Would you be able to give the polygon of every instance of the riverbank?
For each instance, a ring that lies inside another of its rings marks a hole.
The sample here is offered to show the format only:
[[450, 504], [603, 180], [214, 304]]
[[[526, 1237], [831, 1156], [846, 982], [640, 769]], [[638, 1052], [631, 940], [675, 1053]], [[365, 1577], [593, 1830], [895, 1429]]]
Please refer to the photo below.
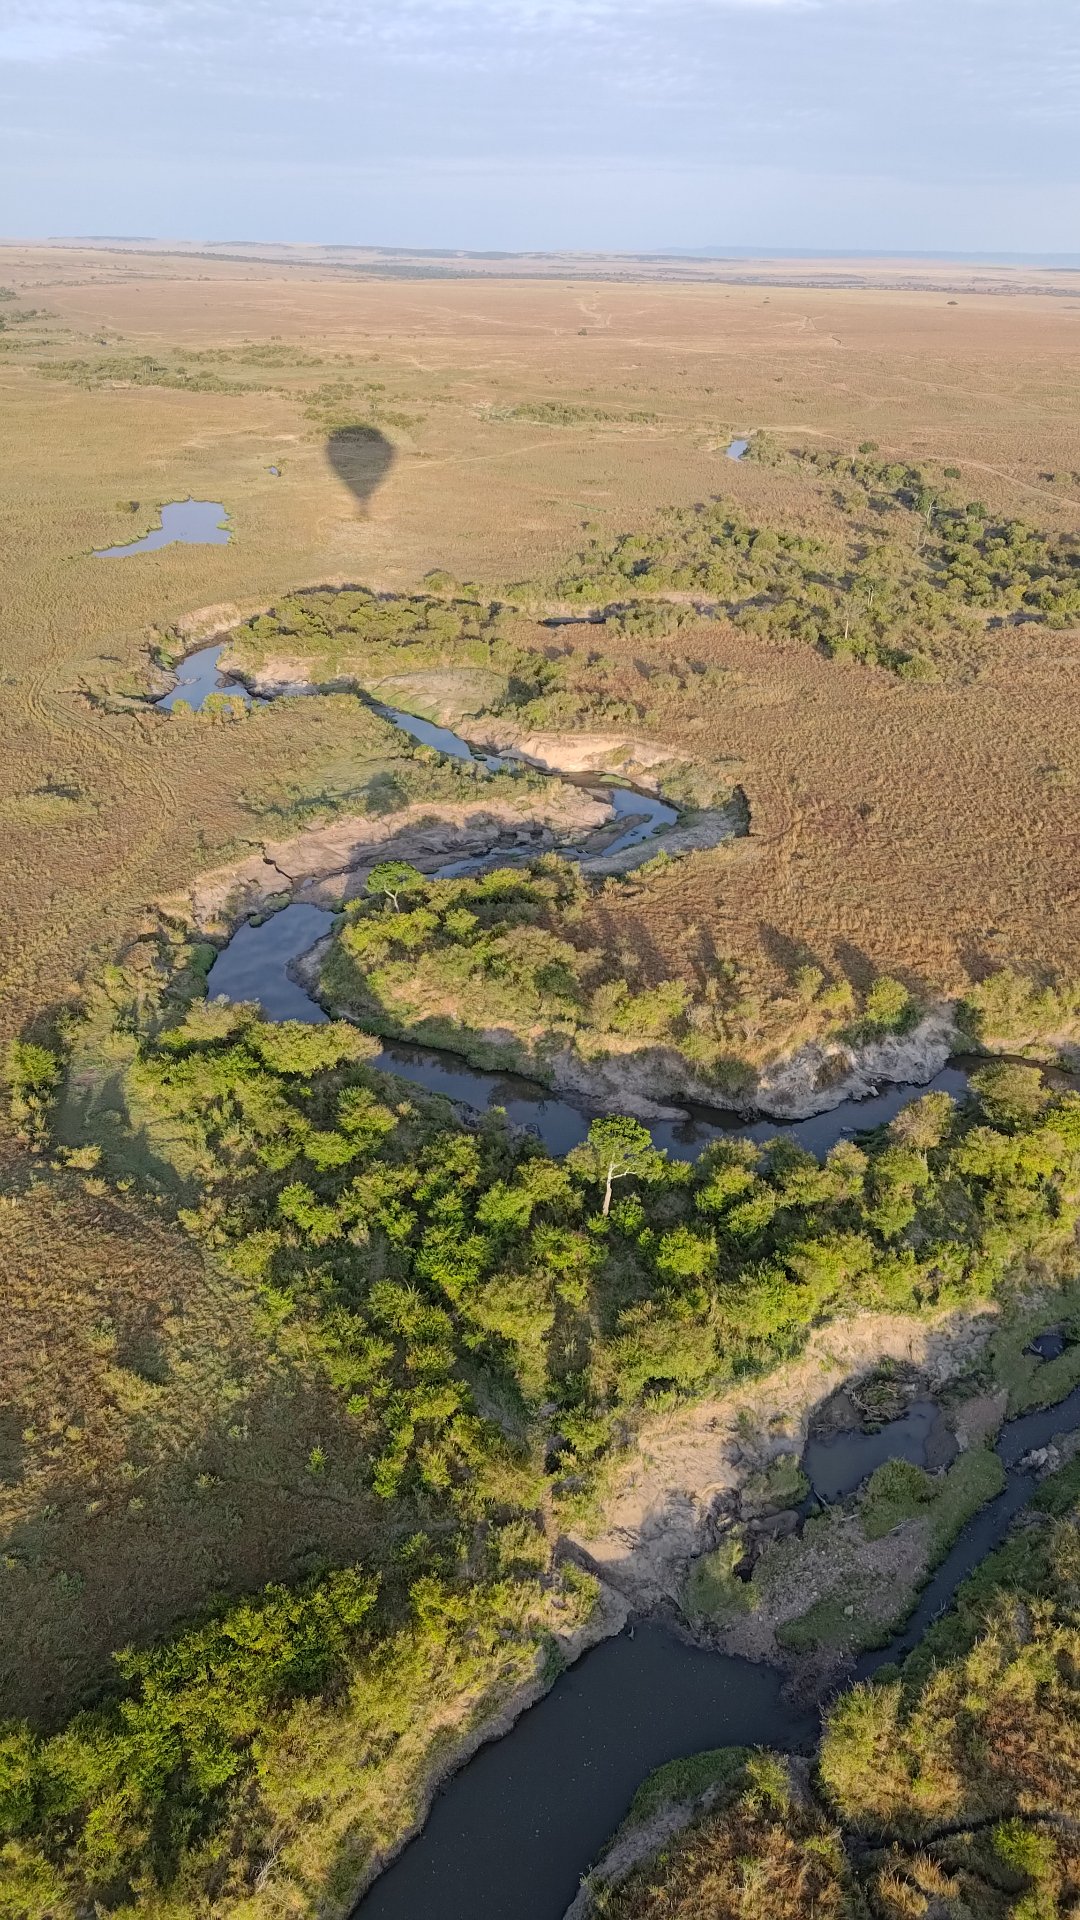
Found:
[[[566, 1908], [566, 1920], [582, 1920], [594, 1911], [593, 1895], [615, 1886], [719, 1801], [741, 1747], [781, 1747], [801, 1796], [807, 1789], [807, 1769], [791, 1752], [809, 1751], [818, 1723], [817, 1702], [836, 1697], [836, 1688], [912, 1646], [930, 1625], [929, 1613], [855, 1669], [851, 1663], [787, 1663], [783, 1696], [760, 1689], [775, 1664], [733, 1656], [716, 1638], [697, 1638], [684, 1617], [673, 1639], [671, 1607], [632, 1609], [636, 1639], [623, 1634], [606, 1650], [622, 1667], [617, 1706], [600, 1665], [604, 1649], [594, 1652], [579, 1674], [562, 1679], [511, 1739], [503, 1759], [513, 1805], [527, 1801], [528, 1836], [516, 1823], [506, 1853], [490, 1829], [496, 1754], [472, 1763], [451, 1783], [436, 1820], [360, 1904], [361, 1920], [406, 1920], [439, 1891], [439, 1912], [447, 1920], [471, 1920], [481, 1886], [491, 1920], [555, 1920]], [[967, 1538], [957, 1539], [934, 1580], [933, 1613], [937, 1619], [972, 1569], [1025, 1526], [1028, 1506], [1077, 1446], [1080, 1397], [1075, 1389], [1066, 1403], [1015, 1418], [1001, 1432], [1000, 1446], [1007, 1461], [1008, 1492], [982, 1508]], [[559, 1768], [563, 1732], [554, 1707], [563, 1688], [572, 1688], [592, 1722], [599, 1718], [606, 1731], [591, 1745], [590, 1792], [606, 1808], [622, 1790], [622, 1810], [608, 1828], [616, 1837], [567, 1909], [571, 1882], [583, 1871], [574, 1805], [576, 1755], [570, 1735], [566, 1782], [545, 1775], [539, 1753], [549, 1749], [552, 1767]], [[636, 1719], [626, 1705], [640, 1686], [651, 1721], [651, 1750], [660, 1774], [645, 1780], [646, 1768], [622, 1789], [624, 1745], [635, 1750]], [[696, 1712], [682, 1692], [684, 1682], [708, 1699], [710, 1671], [743, 1701]], [[634, 1649], [641, 1644], [650, 1677], [659, 1659], [664, 1701], [678, 1705], [673, 1726], [654, 1702], [653, 1681], [634, 1675]], [[971, 1395], [966, 1438], [976, 1450], [986, 1438], [986, 1394]], [[1070, 1427], [1070, 1438], [1059, 1454], [1045, 1445], [1060, 1420]], [[731, 1746], [703, 1755], [695, 1751], [723, 1740]], [[474, 1851], [484, 1859], [480, 1874], [469, 1864]], [[567, 1890], [561, 1903], [553, 1895], [560, 1881]], [[951, 1382], [938, 1377], [939, 1392]]]
[[[633, 817], [634, 793], [610, 783], [633, 778], [642, 796], [658, 791], [661, 769], [676, 761], [675, 751], [624, 733], [531, 733], [512, 721], [486, 717], [457, 720], [462, 700], [425, 698], [422, 673], [411, 690], [416, 714], [380, 707], [381, 716], [438, 752], [499, 772], [511, 763], [539, 770], [553, 782], [547, 806], [503, 801], [491, 809], [413, 809], [370, 824], [348, 819], [310, 829], [227, 872], [209, 876], [191, 902], [197, 928], [219, 935], [243, 913], [292, 899], [332, 906], [361, 894], [374, 857], [400, 859], [435, 875], [503, 856], [512, 862], [536, 851], [568, 848], [582, 871], [597, 880], [629, 874], [652, 857], [653, 833], [666, 860], [680, 860], [751, 833], [750, 807], [740, 787], [725, 806], [698, 808], [680, 820], [670, 807], [626, 834], [575, 804], [573, 780], [594, 773], [614, 810]], [[799, 1120], [875, 1094], [882, 1085], [925, 1084], [941, 1072], [960, 1037], [955, 1006], [944, 1002], [918, 1014], [901, 988], [897, 1031], [871, 1029], [855, 1039], [843, 1009], [853, 1010], [849, 988], [839, 994], [840, 1018], [815, 1018], [810, 1009], [816, 987], [793, 1005], [793, 1030], [825, 1026], [824, 1033], [767, 1051], [758, 1040], [752, 1058], [724, 1057], [722, 1074], [702, 1074], [674, 1038], [666, 1044], [574, 1022], [577, 1032], [561, 1038], [519, 1021], [507, 1030], [485, 1018], [478, 1036], [445, 1016], [435, 1034], [388, 1005], [380, 1009], [379, 1030], [398, 1038], [454, 1048], [473, 1067], [500, 1065], [602, 1110], [662, 1119], [686, 1102], [745, 1115], [756, 1112], [779, 1121]], [[202, 700], [210, 696], [211, 672], [237, 673], [245, 692], [269, 698], [316, 693], [315, 684], [296, 678], [297, 661], [275, 658], [261, 668], [223, 660], [222, 645], [187, 657]], [[425, 709], [456, 720], [460, 732], [422, 717]], [[323, 1001], [352, 1018], [352, 1009], [331, 993]], [[370, 698], [383, 685], [350, 681]]]
[[566, 1910], [564, 1920], [636, 1920], [660, 1910], [684, 1920], [719, 1900], [734, 1917], [758, 1912], [752, 1891], [765, 1880], [786, 1920], [869, 1911], [888, 1920], [910, 1915], [1056, 1913], [1068, 1911], [1080, 1868], [1076, 1839], [1077, 1779], [1072, 1758], [1077, 1724], [1075, 1584], [1079, 1478], [1075, 1461], [1045, 1476], [996, 1549], [960, 1587], [951, 1609], [906, 1661], [833, 1700], [812, 1763], [788, 1753], [715, 1748], [659, 1769], [641, 1784], [632, 1805]]

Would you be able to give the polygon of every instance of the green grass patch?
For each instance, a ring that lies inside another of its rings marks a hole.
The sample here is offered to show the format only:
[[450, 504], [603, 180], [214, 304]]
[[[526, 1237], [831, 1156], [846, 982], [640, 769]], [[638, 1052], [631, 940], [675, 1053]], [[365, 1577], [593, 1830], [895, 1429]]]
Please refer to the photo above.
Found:
[[753, 1610], [757, 1598], [751, 1583], [740, 1579], [735, 1570], [745, 1555], [742, 1534], [732, 1532], [718, 1548], [694, 1561], [689, 1571], [684, 1594], [684, 1604], [691, 1617], [720, 1626], [728, 1625], [740, 1616]]
[[800, 1504], [810, 1490], [810, 1481], [800, 1468], [797, 1454], [791, 1453], [778, 1456], [767, 1468], [749, 1477], [742, 1491], [742, 1505], [745, 1510], [763, 1511], [770, 1508], [777, 1510], [794, 1507]]
[[1045, 1361], [1023, 1351], [1036, 1335], [1059, 1326], [1068, 1334], [1080, 1334], [1080, 1286], [1064, 1287], [1051, 1305], [1045, 1300], [1032, 1310], [1022, 1311], [991, 1338], [986, 1358], [996, 1384], [1008, 1389], [1008, 1417], [1053, 1405], [1066, 1397], [1080, 1382], [1080, 1340], [1069, 1346], [1056, 1359]]
[[1032, 1506], [1037, 1510], [1057, 1517], [1067, 1512], [1080, 1502], [1080, 1455], [1078, 1455], [1063, 1468], [1040, 1485], [1032, 1501]]
[[620, 1832], [641, 1825], [666, 1806], [688, 1806], [698, 1800], [710, 1787], [719, 1786], [734, 1790], [743, 1783], [751, 1750], [744, 1747], [721, 1747], [674, 1760], [652, 1772], [638, 1788]]
[[806, 1653], [824, 1647], [853, 1652], [885, 1643], [898, 1621], [872, 1621], [860, 1609], [871, 1597], [874, 1590], [869, 1581], [853, 1581], [841, 1591], [824, 1596], [803, 1614], [778, 1626], [776, 1633], [777, 1643], [786, 1650], [796, 1653]]
[[895, 1459], [884, 1462], [871, 1477], [864, 1494], [861, 1515], [864, 1534], [869, 1541], [882, 1538], [897, 1525], [917, 1515], [936, 1498], [937, 1484], [933, 1476], [920, 1467], [904, 1459]]
[[[895, 1527], [917, 1518], [927, 1530], [927, 1554], [918, 1580], [908, 1588], [896, 1587], [896, 1604], [887, 1615], [880, 1611], [881, 1582], [864, 1577], [850, 1561], [843, 1584], [821, 1598], [803, 1614], [777, 1627], [777, 1643], [795, 1653], [826, 1646], [854, 1653], [885, 1644], [913, 1610], [921, 1586], [945, 1556], [969, 1518], [1005, 1488], [1006, 1472], [995, 1452], [978, 1448], [960, 1456], [944, 1477], [936, 1478], [905, 1461], [888, 1461], [878, 1468], [867, 1485], [859, 1512], [867, 1541], [880, 1540]], [[837, 1524], [830, 1514], [814, 1530]], [[761, 1565], [765, 1578], [769, 1555]]]
[[1004, 1489], [1006, 1473], [995, 1452], [977, 1447], [960, 1456], [942, 1480], [905, 1460], [886, 1461], [871, 1477], [862, 1500], [861, 1516], [864, 1533], [869, 1540], [881, 1539], [896, 1526], [912, 1518], [927, 1518], [931, 1524], [934, 1550], [938, 1557], [951, 1545], [960, 1528], [977, 1509]]

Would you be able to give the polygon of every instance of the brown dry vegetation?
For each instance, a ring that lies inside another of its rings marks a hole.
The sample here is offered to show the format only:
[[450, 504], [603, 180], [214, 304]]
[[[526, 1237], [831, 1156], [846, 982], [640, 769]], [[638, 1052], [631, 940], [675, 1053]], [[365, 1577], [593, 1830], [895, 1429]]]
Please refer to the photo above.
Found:
[[[1080, 297], [1065, 275], [1005, 298], [981, 291], [784, 286], [355, 277], [326, 265], [9, 246], [0, 277], [44, 316], [0, 334], [1, 861], [0, 1024], [10, 1032], [52, 1005], [142, 923], [147, 903], [261, 837], [245, 795], [341, 799], [381, 747], [363, 734], [353, 702], [289, 702], [237, 724], [110, 711], [86, 697], [144, 686], [151, 631], [210, 632], [301, 584], [351, 580], [413, 590], [433, 567], [489, 587], [552, 574], [590, 524], [602, 535], [640, 524], [659, 507], [727, 493], [749, 514], [816, 525], [825, 509], [808, 480], [724, 459], [726, 439], [748, 426], [840, 448], [872, 435], [885, 452], [958, 464], [969, 492], [1054, 529], [1080, 525], [1079, 490], [1041, 477], [1073, 464]], [[674, 692], [659, 703], [655, 730], [727, 760], [752, 804], [750, 840], [692, 860], [596, 907], [597, 932], [636, 949], [647, 971], [692, 971], [701, 940], [776, 982], [803, 952], [848, 971], [889, 969], [946, 990], [986, 963], [1080, 969], [1077, 824], [1079, 647], [1076, 637], [1020, 627], [995, 639], [958, 683], [926, 688], [714, 627], [696, 629], [693, 648], [728, 676], [705, 714]], [[38, 1186], [0, 1216], [12, 1306], [0, 1324], [5, 1446], [0, 1478], [15, 1565], [6, 1568], [0, 1705], [52, 1717], [100, 1673], [107, 1650], [133, 1631], [152, 1635], [213, 1590], [251, 1586], [363, 1532], [345, 1460], [340, 1497], [314, 1502], [302, 1468], [311, 1446], [337, 1444], [302, 1356], [270, 1344], [243, 1301], [217, 1291], [187, 1242], [131, 1202], [79, 1195], [67, 1176], [42, 1171]], [[189, 495], [225, 501], [234, 539], [105, 563], [90, 550], [143, 533], [160, 502]], [[327, 430], [351, 417], [376, 424], [395, 448], [392, 468], [365, 507], [325, 459]], [[152, 356], [191, 375], [187, 388], [44, 377], [41, 366]], [[581, 410], [568, 426], [494, 415], [555, 405]], [[25, 1171], [13, 1152], [0, 1185], [14, 1192]]]
[[[1052, 527], [1080, 523], [1077, 489], [1041, 477], [1069, 467], [1076, 451], [1071, 381], [1080, 345], [1080, 301], [1046, 293], [984, 294], [769, 286], [358, 280], [324, 267], [40, 249], [6, 249], [0, 274], [49, 318], [4, 335], [0, 374], [4, 402], [5, 618], [5, 843], [11, 866], [3, 954], [19, 1011], [78, 967], [95, 924], [122, 922], [184, 865], [195, 812], [213, 838], [232, 811], [231, 739], [211, 774], [165, 730], [88, 711], [76, 689], [138, 672], [149, 626], [166, 627], [207, 606], [253, 607], [304, 581], [350, 578], [389, 588], [415, 585], [434, 566], [487, 585], [552, 571], [590, 521], [601, 532], [639, 524], [657, 507], [725, 491], [753, 515], [814, 524], [822, 499], [807, 481], [724, 459], [727, 434], [752, 425], [843, 448], [870, 433], [885, 451], [958, 463], [968, 491]], [[650, 891], [647, 912], [627, 909], [634, 939], [657, 942], [670, 969], [688, 918], [733, 956], [769, 967], [790, 941], [953, 987], [966, 967], [1006, 961], [1071, 969], [1080, 957], [1080, 901], [1075, 890], [1078, 650], [1074, 637], [1008, 629], [963, 685], [928, 690], [714, 628], [701, 645], [730, 675], [729, 691], [704, 714], [673, 705], [669, 724], [732, 758], [750, 798], [755, 831], [737, 855], [709, 855]], [[100, 563], [88, 549], [144, 530], [156, 501], [188, 493], [226, 500], [236, 533], [227, 548], [171, 548], [128, 562]], [[235, 394], [43, 380], [34, 363], [224, 349], [233, 357], [186, 364], [191, 375], [255, 388]], [[365, 511], [324, 460], [326, 428], [342, 411], [381, 423], [397, 458]], [[552, 402], [615, 417], [550, 427], [489, 412]], [[87, 797], [46, 823], [39, 789], [58, 778]], [[310, 398], [336, 383], [344, 397]]]
[[[304, 1341], [270, 1326], [234, 1278], [225, 1284], [176, 1227], [110, 1191], [89, 1194], [71, 1177], [37, 1180], [0, 1203], [0, 1270], [4, 1275], [4, 1395], [0, 1423], [0, 1602], [3, 1614], [0, 1679], [4, 1710], [50, 1726], [100, 1677], [115, 1647], [150, 1641], [196, 1610], [207, 1596], [254, 1590], [273, 1578], [296, 1578], [324, 1560], [341, 1565], [365, 1550], [373, 1508], [357, 1437]], [[314, 1446], [327, 1458], [316, 1485], [307, 1465]]]

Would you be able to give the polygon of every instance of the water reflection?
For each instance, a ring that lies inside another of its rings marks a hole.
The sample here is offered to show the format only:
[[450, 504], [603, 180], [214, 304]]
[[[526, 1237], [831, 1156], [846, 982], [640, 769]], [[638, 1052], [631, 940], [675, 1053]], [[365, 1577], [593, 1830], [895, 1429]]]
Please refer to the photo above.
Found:
[[197, 712], [212, 694], [226, 694], [250, 706], [252, 697], [243, 683], [218, 671], [218, 663], [226, 644], [220, 643], [187, 656], [176, 668], [176, 684], [162, 697], [153, 703], [159, 708], [168, 711], [180, 700]]
[[189, 499], [165, 504], [160, 510], [162, 524], [135, 542], [94, 551], [94, 557], [126, 557], [140, 552], [158, 549], [175, 543], [194, 544], [226, 544], [230, 538], [226, 511], [222, 503]]

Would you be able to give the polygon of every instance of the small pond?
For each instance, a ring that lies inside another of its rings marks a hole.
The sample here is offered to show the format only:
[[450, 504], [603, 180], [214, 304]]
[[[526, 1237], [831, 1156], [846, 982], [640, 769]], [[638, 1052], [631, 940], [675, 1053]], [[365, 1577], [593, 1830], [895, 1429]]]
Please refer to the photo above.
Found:
[[844, 1497], [887, 1460], [901, 1459], [932, 1470], [949, 1465], [959, 1449], [936, 1404], [930, 1400], [914, 1402], [903, 1414], [872, 1432], [857, 1429], [810, 1436], [801, 1463], [815, 1493], [828, 1503]]
[[1064, 1332], [1060, 1329], [1050, 1329], [1036, 1336], [1023, 1351], [1027, 1354], [1044, 1362], [1059, 1358], [1069, 1343]]
[[94, 557], [127, 557], [137, 553], [158, 549], [175, 543], [194, 544], [226, 544], [230, 538], [230, 531], [225, 522], [229, 519], [223, 504], [189, 498], [183, 501], [168, 503], [160, 508], [161, 524], [138, 540], [131, 543], [94, 551]]
[[740, 460], [746, 453], [750, 444], [748, 438], [735, 438], [726, 449], [726, 457], [733, 460]]
[[330, 930], [333, 917], [324, 909], [296, 903], [257, 924], [242, 922], [211, 967], [208, 988], [210, 998], [220, 996], [232, 1002], [257, 1001], [269, 1019], [296, 1020], [311, 1024], [325, 1023], [327, 1015], [290, 976], [288, 968]]
[[226, 648], [223, 643], [190, 655], [176, 667], [176, 685], [153, 704], [168, 712], [181, 700], [197, 712], [212, 694], [225, 694], [250, 706], [253, 698], [241, 682], [218, 671], [218, 660]]

